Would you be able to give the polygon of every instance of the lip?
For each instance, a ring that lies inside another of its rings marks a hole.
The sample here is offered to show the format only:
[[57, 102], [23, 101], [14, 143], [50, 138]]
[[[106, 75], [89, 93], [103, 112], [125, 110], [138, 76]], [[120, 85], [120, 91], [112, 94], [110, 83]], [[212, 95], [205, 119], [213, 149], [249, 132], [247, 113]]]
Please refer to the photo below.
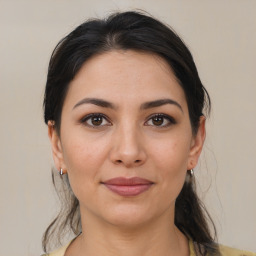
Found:
[[110, 179], [106, 181], [105, 181], [101, 183], [112, 185], [128, 186], [139, 185], [153, 184], [153, 182], [149, 180], [143, 178], [137, 177], [125, 178], [127, 177], [115, 177], [117, 178]]
[[109, 190], [122, 196], [135, 196], [140, 194], [148, 190], [154, 183], [152, 181], [138, 177], [127, 178], [123, 177], [118, 177], [105, 181], [101, 183], [106, 186]]

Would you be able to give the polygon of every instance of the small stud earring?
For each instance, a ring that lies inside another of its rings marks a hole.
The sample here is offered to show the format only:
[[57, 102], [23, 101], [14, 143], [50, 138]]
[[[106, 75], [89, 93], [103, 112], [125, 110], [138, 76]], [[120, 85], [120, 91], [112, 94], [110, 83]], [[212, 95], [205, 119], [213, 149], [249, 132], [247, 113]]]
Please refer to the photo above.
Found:
[[63, 174], [63, 169], [61, 167], [60, 172], [61, 177]]
[[193, 169], [189, 169], [191, 170], [187, 170], [187, 174], [185, 180], [186, 184], [187, 183], [193, 182], [192, 181], [194, 178], [194, 173]]

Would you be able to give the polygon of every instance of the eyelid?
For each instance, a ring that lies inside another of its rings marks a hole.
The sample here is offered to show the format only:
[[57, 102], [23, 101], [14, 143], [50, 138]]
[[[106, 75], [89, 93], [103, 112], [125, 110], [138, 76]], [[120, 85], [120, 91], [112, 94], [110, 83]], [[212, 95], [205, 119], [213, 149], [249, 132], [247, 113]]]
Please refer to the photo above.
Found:
[[160, 113], [156, 113], [158, 114], [153, 114], [150, 116], [149, 117], [147, 121], [147, 122], [153, 118], [156, 117], [161, 117], [168, 120], [169, 123], [167, 125], [161, 126], [154, 125], [150, 125], [148, 126], [152, 126], [156, 128], [165, 128], [177, 123], [175, 119], [173, 117], [166, 114]]
[[[148, 121], [155, 117], [161, 117], [168, 120], [169, 123], [168, 124], [163, 126], [151, 125], [145, 125], [148, 126], [152, 126], [156, 128], [164, 128], [169, 127], [169, 126], [177, 123], [175, 119], [173, 117], [166, 114], [160, 113], [157, 113], [150, 115], [145, 123], [150, 122]], [[95, 117], [95, 116], [104, 118], [109, 123], [112, 125], [112, 123], [110, 122], [108, 117], [101, 113], [92, 113], [83, 117], [80, 121], [80, 123], [82, 123], [89, 127], [94, 128], [98, 128], [106, 126], [110, 126], [109, 124], [105, 125], [96, 125], [94, 126], [86, 123], [90, 118]]]
[[112, 123], [108, 120], [110, 119], [103, 114], [101, 113], [92, 113], [90, 114], [89, 114], [83, 117], [80, 121], [80, 123], [84, 124], [89, 127], [94, 128], [99, 128], [105, 126], [110, 126], [108, 125], [104, 125], [94, 126], [86, 123], [86, 120], [87, 122], [90, 118], [95, 117], [95, 116], [105, 118], [103, 119], [107, 120], [107, 122], [111, 124]]

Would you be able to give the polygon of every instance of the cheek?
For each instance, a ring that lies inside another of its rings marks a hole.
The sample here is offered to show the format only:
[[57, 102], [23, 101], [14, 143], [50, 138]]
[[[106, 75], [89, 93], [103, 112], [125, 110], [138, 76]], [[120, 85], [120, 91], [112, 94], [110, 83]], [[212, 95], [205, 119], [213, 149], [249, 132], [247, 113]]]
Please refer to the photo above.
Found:
[[69, 139], [64, 141], [63, 146], [64, 150], [63, 152], [64, 160], [66, 165], [70, 183], [73, 191], [75, 195], [79, 198], [79, 195], [83, 194], [85, 197], [87, 193], [88, 195], [88, 191], [93, 191], [97, 187], [95, 186], [100, 180], [100, 172], [102, 168], [103, 163], [106, 156], [106, 142], [102, 141], [102, 139], [100, 145], [97, 140], [92, 141], [81, 136], [68, 136]]
[[75, 130], [72, 135], [68, 134], [63, 134], [63, 138], [64, 160], [67, 166], [68, 171], [77, 172], [86, 172], [95, 169], [96, 165], [101, 163], [104, 158], [106, 154], [106, 148], [109, 143], [107, 137], [103, 136], [95, 136], [86, 134], [82, 129], [77, 129], [75, 133]]
[[164, 170], [166, 169], [172, 172], [178, 171], [182, 171], [185, 168], [184, 172], [186, 169], [187, 163], [189, 156], [190, 145], [189, 141], [189, 139], [182, 137], [184, 138], [177, 138], [179, 137], [167, 139], [169, 138], [167, 138], [160, 143], [154, 143], [154, 146], [150, 147], [152, 148], [151, 155], [152, 159], [156, 159], [153, 161], [159, 166], [160, 170]]
[[163, 185], [161, 187], [162, 192], [170, 198], [170, 195], [173, 195], [173, 200], [177, 197], [184, 183], [185, 178], [187, 170], [187, 165], [189, 154], [190, 145], [188, 139], [183, 137], [182, 139], [177, 137], [178, 138], [173, 138], [169, 140], [166, 140], [160, 144], [156, 145], [152, 148], [154, 149], [151, 153], [153, 161], [155, 165], [155, 169], [158, 170], [157, 175], [158, 182]]
[[90, 145], [82, 143], [81, 141], [71, 141], [73, 142], [64, 144], [65, 151], [63, 153], [65, 162], [67, 167], [67, 171], [70, 173], [74, 173], [79, 172], [86, 173], [91, 169], [90, 162], [90, 161], [94, 155], [93, 156], [93, 151], [90, 147]]

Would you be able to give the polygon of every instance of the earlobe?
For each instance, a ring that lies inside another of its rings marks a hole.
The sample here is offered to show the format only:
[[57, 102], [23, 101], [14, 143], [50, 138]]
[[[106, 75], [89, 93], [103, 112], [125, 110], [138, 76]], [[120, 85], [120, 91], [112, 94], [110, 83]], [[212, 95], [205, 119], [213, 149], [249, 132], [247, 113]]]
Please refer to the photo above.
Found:
[[204, 144], [206, 134], [205, 129], [205, 117], [201, 115], [198, 130], [196, 135], [194, 135], [193, 139], [192, 139], [188, 162], [188, 166], [187, 168], [188, 170], [192, 169], [196, 166], [200, 155]]
[[55, 165], [55, 166], [57, 169], [58, 170], [62, 169], [64, 174], [66, 171], [66, 167], [64, 162], [62, 148], [60, 139], [58, 134], [54, 125], [54, 121], [48, 121], [48, 136], [50, 140], [51, 144], [53, 158]]

